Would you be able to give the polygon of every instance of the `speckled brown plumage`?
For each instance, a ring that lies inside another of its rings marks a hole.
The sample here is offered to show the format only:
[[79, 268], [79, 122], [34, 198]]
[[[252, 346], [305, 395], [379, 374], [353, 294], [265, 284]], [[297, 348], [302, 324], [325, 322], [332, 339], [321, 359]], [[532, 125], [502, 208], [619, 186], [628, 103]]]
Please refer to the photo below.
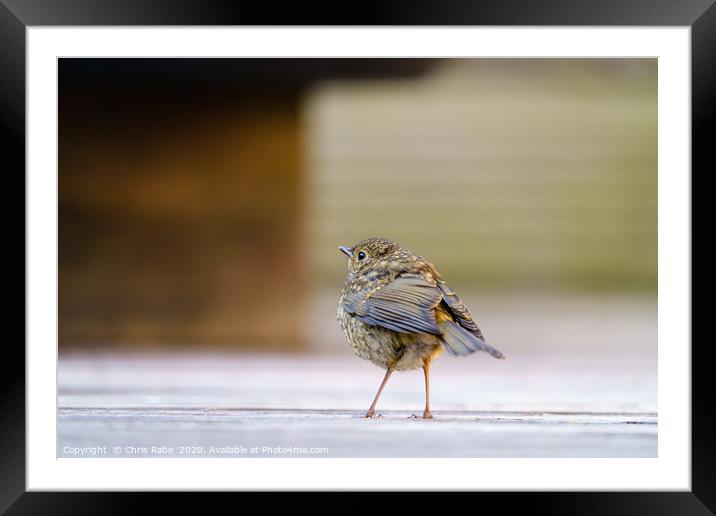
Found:
[[460, 299], [447, 285], [431, 262], [391, 241], [383, 238], [369, 238], [349, 247], [340, 248], [349, 258], [347, 277], [342, 289], [338, 307], [337, 318], [355, 354], [386, 370], [386, 376], [366, 417], [375, 417], [375, 405], [391, 373], [396, 370], [402, 371], [423, 368], [426, 382], [426, 405], [423, 418], [431, 418], [429, 403], [429, 368], [431, 361], [445, 350], [454, 355], [465, 355], [479, 350], [487, 352], [497, 358], [504, 358], [502, 353], [488, 345], [469, 312]]

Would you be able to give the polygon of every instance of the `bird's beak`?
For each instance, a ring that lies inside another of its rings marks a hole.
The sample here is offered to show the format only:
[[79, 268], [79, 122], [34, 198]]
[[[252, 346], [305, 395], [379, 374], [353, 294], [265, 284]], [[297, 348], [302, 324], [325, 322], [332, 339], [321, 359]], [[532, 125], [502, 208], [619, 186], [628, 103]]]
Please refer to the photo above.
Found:
[[352, 248], [344, 246], [338, 246], [339, 250], [344, 253], [344, 254], [350, 258], [352, 258], [353, 254], [353, 252]]

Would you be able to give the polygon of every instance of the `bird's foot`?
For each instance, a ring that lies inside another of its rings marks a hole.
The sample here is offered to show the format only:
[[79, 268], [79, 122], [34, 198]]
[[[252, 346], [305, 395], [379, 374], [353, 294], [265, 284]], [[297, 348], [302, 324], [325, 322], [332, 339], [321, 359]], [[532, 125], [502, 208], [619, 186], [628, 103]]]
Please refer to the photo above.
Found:
[[370, 411], [365, 414], [366, 415], [360, 416], [363, 418], [380, 418], [384, 417], [380, 414], [374, 411]]
[[427, 412], [420, 416], [413, 414], [410, 417], [409, 415], [409, 419], [433, 419], [433, 417], [431, 413]]

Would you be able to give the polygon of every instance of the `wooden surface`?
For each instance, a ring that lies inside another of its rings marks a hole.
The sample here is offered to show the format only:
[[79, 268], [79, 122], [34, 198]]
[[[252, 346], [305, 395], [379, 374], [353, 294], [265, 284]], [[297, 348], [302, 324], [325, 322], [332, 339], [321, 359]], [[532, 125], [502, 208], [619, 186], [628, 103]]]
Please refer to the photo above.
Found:
[[408, 419], [411, 414], [421, 414], [423, 403], [422, 373], [412, 372], [393, 375], [379, 404], [380, 419], [367, 420], [359, 417], [367, 408], [383, 374], [379, 369], [345, 353], [333, 355], [309, 355], [125, 354], [74, 354], [61, 356], [58, 377], [58, 457], [73, 456], [152, 456], [267, 457], [271, 456], [352, 457], [655, 457], [657, 453], [656, 374], [653, 361], [637, 354], [615, 357], [588, 351], [570, 354], [522, 354], [500, 362], [482, 354], [461, 359], [445, 357], [435, 363], [432, 373], [432, 403], [435, 420]]

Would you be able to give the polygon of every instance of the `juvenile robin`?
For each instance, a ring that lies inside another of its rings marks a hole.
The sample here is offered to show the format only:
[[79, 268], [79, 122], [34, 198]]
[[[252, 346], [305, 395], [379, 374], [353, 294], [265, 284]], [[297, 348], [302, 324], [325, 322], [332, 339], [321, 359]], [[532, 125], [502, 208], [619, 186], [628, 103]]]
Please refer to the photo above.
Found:
[[431, 362], [445, 350], [454, 355], [461, 356], [482, 350], [499, 359], [505, 358], [501, 352], [487, 344], [480, 330], [460, 298], [448, 287], [432, 262], [384, 238], [369, 238], [349, 247], [338, 247], [348, 258], [348, 275], [342, 288], [337, 314], [338, 320], [355, 354], [386, 370], [385, 376], [365, 417], [376, 417], [376, 404], [392, 372], [423, 368], [425, 381], [425, 408], [422, 418], [432, 419], [429, 400], [429, 370]]

